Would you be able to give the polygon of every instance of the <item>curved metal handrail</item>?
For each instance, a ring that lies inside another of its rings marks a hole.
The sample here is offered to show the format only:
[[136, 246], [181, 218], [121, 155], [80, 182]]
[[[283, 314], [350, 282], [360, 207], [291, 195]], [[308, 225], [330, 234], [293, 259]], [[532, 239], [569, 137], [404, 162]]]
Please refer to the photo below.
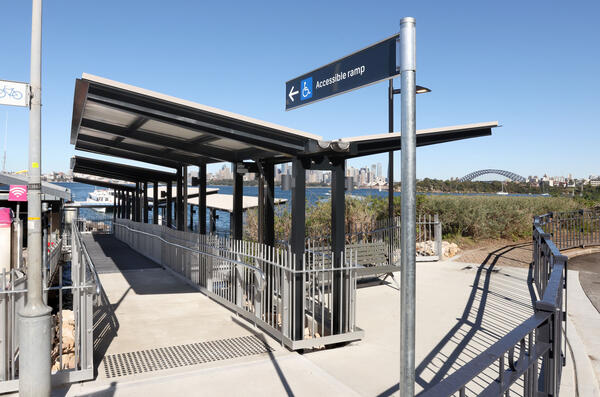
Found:
[[220, 260], [224, 260], [232, 263], [238, 265], [242, 266], [254, 271], [259, 276], [257, 277], [258, 283], [257, 290], [261, 292], [263, 291], [266, 281], [266, 277], [264, 273], [261, 269], [256, 266], [245, 263], [244, 262], [224, 257], [195, 249], [171, 242], [167, 240], [160, 236], [150, 233], [134, 229], [127, 226], [119, 223], [115, 223], [115, 225], [125, 228], [130, 231], [140, 234], [149, 236], [158, 239], [163, 242], [172, 246], [186, 250], [203, 255], [206, 255]]
[[[524, 387], [526, 396], [539, 396], [536, 369], [532, 378], [528, 378], [532, 369], [537, 366], [540, 358], [544, 360], [543, 368], [549, 379], [544, 387], [550, 387], [542, 395], [555, 395], [558, 391], [561, 375], [560, 367], [564, 365], [563, 356], [566, 349], [566, 323], [562, 325], [566, 318], [567, 303], [566, 282], [567, 257], [562, 254], [553, 240], [553, 234], [545, 232], [544, 226], [556, 220], [560, 221], [561, 215], [568, 216], [577, 215], [582, 216], [588, 212], [584, 210], [559, 214], [549, 213], [534, 218], [533, 226], [534, 252], [534, 278], [529, 282], [535, 282], [539, 298], [534, 305], [535, 313], [487, 349], [454, 373], [421, 394], [420, 397], [448, 396], [458, 392], [461, 396], [465, 395], [466, 385], [489, 368], [495, 362], [499, 362], [499, 374], [495, 381], [485, 386], [481, 395], [500, 395], [509, 390], [518, 379], [525, 376]], [[504, 369], [504, 357], [508, 353], [509, 363], [508, 369]], [[521, 353], [515, 362], [514, 353], [517, 347]], [[600, 221], [600, 212], [594, 211], [595, 221]], [[579, 235], [575, 241], [580, 245], [583, 234]], [[545, 361], [550, 354], [555, 357], [550, 361]], [[548, 333], [555, 335], [551, 338], [547, 337]], [[525, 348], [527, 338], [529, 345]], [[510, 376], [504, 375], [511, 372]]]

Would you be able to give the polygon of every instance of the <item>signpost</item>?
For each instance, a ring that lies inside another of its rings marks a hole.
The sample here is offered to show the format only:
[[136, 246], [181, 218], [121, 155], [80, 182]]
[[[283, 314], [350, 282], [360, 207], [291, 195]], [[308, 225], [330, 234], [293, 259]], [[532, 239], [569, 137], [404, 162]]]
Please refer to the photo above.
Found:
[[[415, 18], [403, 18], [400, 22], [400, 33], [308, 73], [286, 82], [285, 101], [287, 111], [358, 88], [396, 77], [401, 74], [401, 112], [402, 181], [401, 264], [401, 299], [400, 372], [399, 390], [402, 397], [414, 397], [415, 369], [415, 286], [416, 192], [416, 116], [415, 97], [416, 51]], [[393, 209], [393, 170], [391, 153], [389, 178], [390, 190], [390, 217]], [[389, 93], [390, 123], [390, 131], [394, 129], [392, 116], [394, 88], [390, 83]], [[396, 42], [400, 42], [399, 56], [400, 60], [400, 67], [396, 67]]]
[[286, 110], [290, 110], [349, 91], [399, 76], [399, 72], [396, 66], [396, 45], [399, 35], [393, 36], [303, 75], [286, 82], [285, 98]]
[[25, 107], [29, 107], [29, 100], [30, 94], [29, 85], [25, 83], [0, 80], [0, 105], [8, 105]]

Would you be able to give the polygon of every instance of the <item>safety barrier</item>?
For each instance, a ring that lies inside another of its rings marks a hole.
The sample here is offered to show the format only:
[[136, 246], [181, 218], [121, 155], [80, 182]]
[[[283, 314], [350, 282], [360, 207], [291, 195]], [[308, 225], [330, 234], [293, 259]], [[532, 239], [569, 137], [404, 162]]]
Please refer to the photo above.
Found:
[[[593, 245], [600, 245], [600, 210], [581, 210], [567, 213], [551, 213], [535, 217], [533, 224], [533, 245], [532, 278], [537, 298], [534, 307], [535, 313], [496, 343], [441, 382], [421, 394], [422, 397], [447, 396], [457, 393], [461, 396], [472, 395], [497, 396], [512, 391], [524, 396], [559, 396], [562, 368], [566, 363], [567, 270], [568, 258], [561, 254], [560, 250]], [[483, 385], [481, 379], [492, 379], [492, 381]]]
[[182, 276], [201, 291], [213, 299], [238, 313], [260, 327], [283, 344], [294, 350], [314, 348], [330, 344], [362, 339], [364, 332], [355, 325], [356, 297], [356, 259], [350, 250], [340, 257], [337, 267], [325, 261], [323, 256], [305, 255], [301, 262], [301, 268], [296, 268], [296, 257], [287, 247], [277, 248], [257, 243], [230, 239], [218, 236], [173, 230], [161, 225], [148, 224], [119, 219], [115, 223], [115, 236], [136, 251]]
[[[400, 265], [401, 239], [401, 221], [399, 216], [394, 218], [376, 221], [366, 225], [347, 225], [345, 237], [346, 248], [352, 250], [357, 260], [357, 264], [361, 267], [358, 271], [360, 276], [379, 274], [398, 271]], [[442, 258], [442, 226], [437, 214], [433, 215], [418, 215], [416, 223], [416, 247], [417, 261], [435, 261]], [[306, 248], [308, 252], [320, 255], [331, 251], [331, 238], [329, 234], [323, 236], [306, 238]]]
[[[62, 243], [50, 253], [49, 260], [50, 267], [57, 266], [60, 277], [58, 286], [45, 286], [44, 295], [47, 300], [51, 295], [57, 300], [53, 324], [53, 351], [47, 353], [52, 355], [53, 364], [52, 383], [59, 384], [88, 380], [93, 378], [93, 302], [99, 287], [97, 275], [85, 247], [82, 243], [79, 232], [75, 230], [72, 241], [71, 267], [72, 285], [62, 285], [62, 265], [52, 264], [59, 259]], [[25, 305], [27, 279], [25, 273], [14, 269], [0, 274], [0, 393], [18, 391], [18, 370], [19, 346], [18, 313]], [[63, 335], [64, 322], [71, 322], [71, 316], [74, 327], [73, 335]], [[72, 307], [72, 316], [66, 312]], [[66, 305], [67, 300], [73, 304]]]

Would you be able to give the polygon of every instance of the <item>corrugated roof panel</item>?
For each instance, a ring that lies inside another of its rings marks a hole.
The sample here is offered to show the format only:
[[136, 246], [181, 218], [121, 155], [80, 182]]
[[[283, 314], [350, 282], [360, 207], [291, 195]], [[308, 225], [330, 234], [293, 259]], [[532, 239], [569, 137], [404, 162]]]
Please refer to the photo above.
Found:
[[138, 129], [143, 132], [149, 132], [176, 138], [185, 139], [191, 139], [199, 137], [203, 134], [195, 130], [181, 127], [174, 125], [151, 119], [150, 118], [142, 127]]
[[136, 120], [137, 116], [127, 112], [112, 108], [90, 101], [86, 104], [83, 116], [83, 118], [102, 122], [123, 127], [127, 127], [133, 123]]

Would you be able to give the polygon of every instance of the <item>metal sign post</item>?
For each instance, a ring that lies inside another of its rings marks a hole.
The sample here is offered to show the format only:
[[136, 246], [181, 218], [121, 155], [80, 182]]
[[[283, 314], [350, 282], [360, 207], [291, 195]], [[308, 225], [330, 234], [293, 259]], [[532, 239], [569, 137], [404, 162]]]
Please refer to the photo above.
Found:
[[42, 0], [33, 0], [32, 9], [31, 62], [30, 72], [31, 92], [29, 147], [29, 181], [28, 204], [28, 222], [27, 227], [28, 241], [27, 288], [27, 304], [19, 313], [20, 326], [19, 343], [20, 350], [19, 365], [19, 395], [27, 397], [49, 396], [51, 389], [51, 379], [50, 375], [51, 363], [51, 332], [50, 315], [51, 309], [44, 302], [42, 298], [42, 248], [41, 196], [41, 56]]
[[349, 91], [395, 77], [399, 74], [396, 67], [396, 44], [398, 35], [393, 36], [322, 67], [286, 82], [285, 101], [287, 111], [299, 107]]
[[406, 17], [400, 20], [400, 57], [401, 91], [401, 180], [402, 187], [401, 206], [401, 304], [400, 377], [399, 390], [402, 397], [414, 396], [415, 370], [415, 317], [416, 309], [415, 278], [416, 208], [416, 86], [415, 82], [416, 64], [416, 49], [415, 18]]

